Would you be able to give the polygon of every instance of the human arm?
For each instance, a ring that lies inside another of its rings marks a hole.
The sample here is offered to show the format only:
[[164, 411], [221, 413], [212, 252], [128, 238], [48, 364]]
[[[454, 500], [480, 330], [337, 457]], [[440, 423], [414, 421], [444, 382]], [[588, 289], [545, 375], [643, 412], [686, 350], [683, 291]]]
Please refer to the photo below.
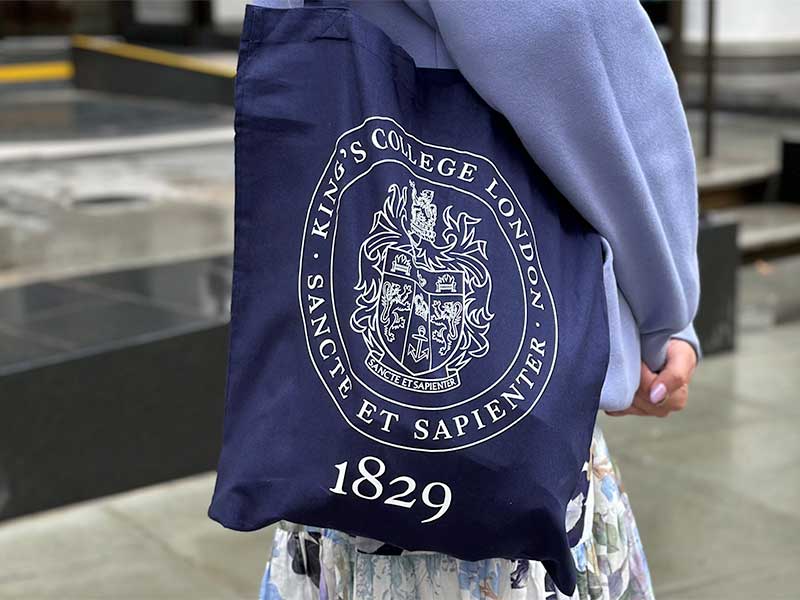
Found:
[[431, 0], [430, 4], [439, 32], [456, 65], [479, 94], [508, 119], [532, 157], [576, 209], [607, 239], [613, 251], [617, 283], [632, 312], [640, 334], [642, 359], [652, 372], [664, 367], [669, 340], [677, 335], [699, 348], [690, 324], [696, 312], [699, 292], [696, 252], [697, 210], [695, 167], [686, 121], [674, 80], [658, 38], [641, 6], [634, 0], [564, 0], [481, 2]]

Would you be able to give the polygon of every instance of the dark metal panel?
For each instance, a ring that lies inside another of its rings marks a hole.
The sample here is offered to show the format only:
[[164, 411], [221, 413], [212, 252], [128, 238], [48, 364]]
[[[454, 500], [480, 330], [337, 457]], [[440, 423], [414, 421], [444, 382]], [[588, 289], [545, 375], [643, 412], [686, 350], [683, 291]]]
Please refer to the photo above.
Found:
[[700, 225], [698, 243], [699, 264], [701, 288], [700, 306], [694, 324], [705, 355], [734, 349], [736, 334], [737, 273], [740, 262], [740, 257], [737, 242], [738, 223], [734, 222], [718, 222], [702, 219]]
[[74, 66], [74, 81], [77, 88], [114, 93], [167, 98], [191, 102], [233, 105], [233, 91], [234, 81], [232, 77], [227, 77], [145, 61], [137, 60], [73, 46], [72, 51], [72, 58]]
[[0, 377], [0, 520], [210, 470], [215, 468], [221, 439], [228, 332], [228, 325], [215, 325], [201, 330], [64, 361]]

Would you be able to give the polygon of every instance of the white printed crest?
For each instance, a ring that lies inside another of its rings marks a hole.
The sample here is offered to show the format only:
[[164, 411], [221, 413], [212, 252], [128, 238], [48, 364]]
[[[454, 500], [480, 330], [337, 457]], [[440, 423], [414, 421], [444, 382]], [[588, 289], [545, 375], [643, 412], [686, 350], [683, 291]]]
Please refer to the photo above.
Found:
[[389, 117], [373, 117], [341, 135], [310, 202], [300, 259], [299, 296], [309, 353], [318, 375], [345, 421], [364, 436], [390, 446], [426, 452], [452, 451], [478, 444], [503, 433], [530, 413], [543, 394], [554, 368], [558, 345], [556, 309], [542, 269], [530, 220], [510, 186], [488, 158], [469, 152], [422, 142]]

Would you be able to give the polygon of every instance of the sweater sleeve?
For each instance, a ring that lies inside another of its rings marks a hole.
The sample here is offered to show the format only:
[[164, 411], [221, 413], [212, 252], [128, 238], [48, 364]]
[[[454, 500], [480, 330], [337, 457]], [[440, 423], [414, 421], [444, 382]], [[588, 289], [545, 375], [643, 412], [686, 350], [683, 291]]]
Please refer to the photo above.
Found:
[[699, 290], [696, 244], [698, 219], [695, 165], [687, 124], [674, 79], [660, 43], [648, 17], [636, 0], [508, 0], [501, 2], [430, 0], [437, 26], [448, 51], [467, 80], [486, 101], [507, 118], [534, 159], [576, 209], [605, 237], [613, 250], [617, 285], [630, 307], [640, 334], [642, 358], [654, 371], [664, 366], [666, 344], [672, 336], [687, 340], [699, 349], [691, 324], [697, 309]]

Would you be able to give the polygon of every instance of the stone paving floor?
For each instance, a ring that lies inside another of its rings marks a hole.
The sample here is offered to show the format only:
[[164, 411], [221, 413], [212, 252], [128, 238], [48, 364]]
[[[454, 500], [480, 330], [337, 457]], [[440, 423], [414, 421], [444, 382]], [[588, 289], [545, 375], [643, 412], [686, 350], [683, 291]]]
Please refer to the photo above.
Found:
[[213, 475], [208, 474], [186, 479], [13, 521], [0, 527], [0, 596], [2, 600], [65, 599], [194, 599], [255, 598], [271, 540], [271, 530], [247, 534], [226, 531], [205, 516], [213, 484]]
[[731, 180], [752, 179], [772, 175], [780, 170], [781, 152], [781, 141], [783, 136], [798, 129], [800, 121], [797, 117], [778, 117], [718, 111], [714, 116], [714, 157], [710, 159], [703, 158], [703, 113], [698, 110], [687, 110], [687, 118], [693, 145], [698, 163], [698, 182], [701, 187], [719, 185]]
[[232, 126], [232, 110], [227, 107], [187, 103], [162, 99], [142, 99], [137, 97], [99, 93], [66, 87], [52, 90], [32, 89], [13, 90], [4, 89], [0, 107], [0, 128], [4, 148], [14, 143], [41, 141], [52, 142], [67, 140], [108, 138], [168, 131], [183, 131], [200, 126], [206, 127]]
[[231, 252], [233, 245], [233, 151], [231, 142], [206, 146], [41, 162], [37, 161], [0, 165], [0, 229], [5, 219], [9, 226], [6, 251], [0, 255], [0, 288], [65, 276], [165, 262]]
[[[104, 146], [103, 155], [86, 156], [87, 146], [64, 148], [64, 157], [57, 160], [0, 161], [0, 288], [51, 278], [231, 252], [233, 232], [233, 181], [232, 140], [219, 141], [220, 127], [208, 127], [190, 134], [209, 134], [204, 146], [177, 147], [187, 131], [157, 142], [166, 146], [115, 153]], [[726, 178], [755, 178], [775, 172], [779, 164], [779, 135], [800, 121], [720, 113], [718, 134], [719, 156], [713, 161], [698, 162], [700, 184], [713, 185]], [[743, 236], [755, 244], [779, 235], [796, 238], [800, 221], [800, 210], [795, 205], [777, 210], [759, 205], [748, 207], [733, 216], [743, 217]], [[72, 96], [72, 101], [87, 105], [81, 110], [66, 102], [57, 103], [62, 111], [87, 114], [73, 122], [73, 116], [64, 117], [65, 131], [102, 130], [107, 111], [98, 97], [64, 90], [52, 94]], [[120, 126], [138, 134], [148, 130], [142, 123], [151, 112], [167, 123], [182, 124], [185, 130], [201, 121], [202, 111], [194, 108], [176, 117], [174, 108], [137, 100], [141, 106]], [[2, 142], [0, 152], [13, 156], [19, 144]], [[691, 112], [688, 117], [694, 133], [700, 127], [697, 113]], [[230, 118], [211, 112], [214, 118], [203, 122], [209, 126]], [[119, 129], [110, 129], [111, 144], [120, 144]], [[142, 135], [129, 135], [125, 139], [133, 142]], [[0, 139], [6, 128], [0, 118]], [[184, 141], [203, 142], [195, 136]], [[103, 143], [91, 138], [88, 145]], [[73, 150], [78, 156], [66, 158]]]
[[[636, 512], [660, 600], [797, 599], [796, 572], [800, 557], [800, 469], [797, 458], [800, 454], [798, 390], [800, 386], [800, 322], [791, 324], [745, 328], [737, 352], [706, 359], [698, 370], [687, 410], [666, 420], [600, 417]], [[209, 520], [205, 513], [214, 482], [211, 473], [11, 521], [0, 526], [0, 599], [175, 598], [254, 598], [267, 556], [272, 532], [238, 533], [227, 531]]]
[[[707, 358], [698, 370], [688, 410], [665, 420], [600, 417], [635, 508], [660, 600], [772, 599], [800, 597], [793, 580], [800, 557], [800, 435], [796, 432], [800, 413], [800, 258], [762, 263], [742, 269], [739, 320], [741, 334], [737, 352]], [[232, 227], [232, 168], [230, 142], [189, 150], [167, 151], [0, 166], [0, 234], [6, 218], [14, 239], [6, 251], [0, 246], [0, 258], [13, 255], [14, 261], [0, 272], [0, 288], [62, 276], [230, 251]], [[271, 531], [246, 534], [225, 531], [205, 516], [214, 474], [205, 474], [0, 524], [0, 599], [183, 598], [254, 598], [267, 556]], [[779, 132], [796, 122], [722, 116], [719, 145], [726, 165], [754, 164], [766, 172], [776, 168]], [[712, 165], [700, 165], [701, 178], [713, 177]], [[69, 128], [83, 113], [67, 111]], [[55, 115], [65, 115], [65, 104], [55, 104]], [[696, 114], [689, 119], [696, 130]]]
[[623, 478], [634, 505], [660, 599], [758, 599], [798, 598], [794, 575], [800, 556], [800, 469], [796, 460], [800, 453], [798, 393], [800, 386], [800, 323], [742, 333], [737, 352], [707, 358], [697, 371], [687, 411], [664, 420], [603, 419], [610, 445], [622, 468]]

